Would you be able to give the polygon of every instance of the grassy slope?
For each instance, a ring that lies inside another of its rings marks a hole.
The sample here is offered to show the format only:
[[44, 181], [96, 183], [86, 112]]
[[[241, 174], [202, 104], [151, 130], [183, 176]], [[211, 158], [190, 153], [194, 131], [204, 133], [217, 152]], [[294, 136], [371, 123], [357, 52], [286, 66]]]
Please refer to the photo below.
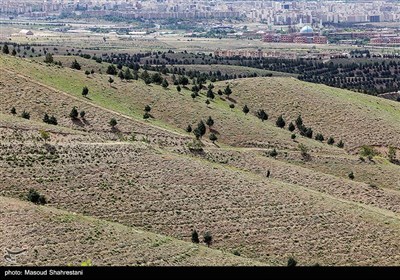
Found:
[[[108, 222], [90, 217], [56, 209], [51, 207], [37, 206], [32, 203], [17, 200], [0, 196], [1, 232], [0, 247], [14, 250], [26, 248], [28, 252], [17, 257], [19, 265], [80, 265], [82, 261], [91, 260], [94, 266], [111, 265], [115, 266], [119, 265], [172, 266], [184, 266], [243, 265], [249, 266], [260, 265], [267, 265], [256, 261], [235, 256], [229, 252], [223, 252], [165, 236], [156, 234], [115, 223]], [[1, 258], [0, 265], [10, 265]], [[32, 235], [32, 231], [41, 233]]]
[[[205, 103], [205, 95], [193, 101], [188, 90], [183, 90], [180, 94], [173, 88], [166, 90], [156, 85], [146, 86], [143, 81], [122, 82], [116, 78], [112, 88], [107, 81], [109, 76], [96, 74], [90, 78], [86, 77], [82, 71], [78, 71], [67, 68], [60, 68], [8, 57], [0, 56], [0, 66], [13, 70], [20, 69], [19, 72], [41, 82], [71, 94], [82, 99], [81, 93], [83, 86], [87, 85], [90, 91], [89, 96], [92, 102], [106, 108], [114, 110], [132, 117], [142, 119], [143, 109], [149, 103], [152, 107], [152, 115], [156, 118], [151, 122], [159, 126], [182, 133], [188, 124], [195, 126], [200, 119], [206, 120], [207, 116], [212, 116], [215, 121], [214, 129], [220, 134], [220, 141], [231, 145], [268, 147], [275, 146], [282, 148], [294, 149], [298, 146], [290, 138], [290, 134], [287, 130], [283, 130], [276, 127], [273, 122], [262, 122], [251, 114], [244, 116], [239, 106], [232, 110], [228, 109], [230, 102], [224, 101], [218, 96], [208, 107]], [[298, 141], [305, 144], [312, 149], [341, 153], [339, 149], [304, 138], [299, 138]]]
[[0, 163], [6, 175], [1, 178], [1, 195], [16, 198], [27, 193], [28, 188], [34, 188], [47, 196], [50, 206], [132, 226], [189, 241], [191, 230], [196, 229], [200, 232], [211, 231], [214, 238], [213, 248], [225, 249], [231, 252], [238, 250], [243, 256], [283, 266], [289, 256], [294, 255], [303, 265], [316, 263], [344, 265], [381, 264], [398, 264], [400, 253], [397, 245], [400, 241], [399, 217], [390, 211], [373, 206], [353, 202], [304, 187], [298, 184], [284, 182], [277, 178], [267, 178], [262, 174], [241, 171], [240, 169], [213, 163], [201, 159], [169, 153], [141, 143], [108, 145], [100, 144], [81, 143], [74, 145], [56, 145], [57, 157], [42, 156], [42, 147], [37, 151], [30, 145], [18, 146], [20, 151], [15, 159], [9, 160], [4, 155], [10, 152], [13, 147], [3, 147]]
[[216, 71], [220, 70], [224, 75], [226, 73], [230, 75], [234, 74], [238, 75], [243, 73], [247, 75], [257, 73], [259, 76], [267, 74], [271, 74], [275, 77], [290, 77], [297, 76], [294, 74], [280, 72], [254, 68], [238, 66], [230, 65], [203, 65], [199, 64], [197, 65], [182, 65], [178, 66], [187, 70], [195, 70], [208, 73], [210, 71]]
[[[242, 103], [246, 103], [252, 107], [256, 106], [265, 108], [274, 120], [282, 113], [286, 119], [294, 120], [301, 113], [305, 124], [312, 127], [315, 132], [321, 132], [325, 137], [334, 136], [336, 140], [343, 139], [347, 145], [347, 149], [357, 148], [363, 145], [371, 145], [384, 146], [393, 145], [400, 148], [400, 128], [398, 124], [400, 119], [400, 104], [395, 102], [359, 93], [329, 87], [324, 85], [302, 82], [295, 79], [275, 78], [262, 79], [258, 78], [238, 80], [230, 82], [234, 93]], [[221, 88], [227, 83], [220, 83]]]
[[[213, 164], [159, 151], [146, 150], [135, 145], [104, 146], [83, 144], [75, 146], [61, 146], [57, 148], [61, 156], [57, 161], [64, 168], [52, 167], [45, 168], [29, 156], [29, 149], [24, 153], [20, 150], [21, 159], [11, 162], [2, 157], [0, 162], [8, 175], [2, 178], [3, 194], [15, 196], [25, 193], [27, 186], [33, 186], [50, 196], [52, 205], [129, 224], [137, 225], [185, 239], [195, 224], [200, 230], [211, 230], [215, 235], [217, 247], [232, 250], [238, 247], [245, 255], [263, 260], [274, 261], [281, 264], [290, 252], [302, 259], [303, 263], [350, 264], [398, 263], [397, 258], [389, 259], [388, 252], [398, 256], [397, 247], [390, 249], [392, 245], [398, 243], [397, 222], [390, 226], [383, 223], [388, 217], [395, 217], [392, 212], [371, 206], [375, 196], [380, 198], [382, 193], [365, 190], [362, 184], [352, 183], [285, 164], [257, 158], [250, 154], [246, 162], [230, 163], [224, 167], [219, 164]], [[290, 134], [274, 127], [270, 122], [262, 123], [251, 116], [244, 117], [240, 111], [231, 112], [224, 102], [218, 101], [212, 105], [221, 120], [226, 121], [230, 130], [235, 129], [234, 123], [228, 122], [234, 117], [249, 126], [261, 124], [277, 132], [278, 137], [286, 137]], [[128, 83], [138, 91], [147, 89], [152, 98], [159, 98], [160, 105], [153, 112], [173, 125], [168, 117], [174, 114], [161, 106], [177, 96], [156, 86], [140, 88], [136, 83]], [[121, 83], [118, 91], [114, 91], [110, 98], [142, 102], [143, 93], [131, 91]], [[184, 105], [180, 108], [184, 117], [203, 112], [205, 104], [178, 96]], [[53, 99], [55, 91], [42, 88], [41, 92], [50, 102], [46, 107], [53, 111], [61, 103], [71, 104], [69, 99], [60, 95], [60, 100]], [[391, 198], [385, 193], [377, 202], [377, 206], [397, 212], [395, 208], [397, 194]], [[64, 75], [64, 84], [75, 79], [80, 79], [83, 74], [69, 69], [60, 69], [52, 76]], [[289, 152], [288, 159], [278, 159], [313, 168]], [[95, 118], [92, 125], [99, 129], [111, 115], [102, 119]], [[374, 256], [370, 255], [369, 245], [383, 248]], [[263, 173], [269, 167], [272, 171], [272, 180], [265, 180]], [[381, 240], [367, 234], [374, 231], [387, 239]], [[7, 59], [1, 64], [12, 66], [20, 62]], [[329, 244], [322, 248], [318, 246], [322, 235]], [[31, 83], [18, 79], [18, 84], [34, 88]], [[49, 68], [37, 66], [42, 73], [50, 75]], [[65, 115], [61, 125], [73, 127]], [[74, 93], [78, 104], [83, 101], [79, 91]], [[269, 134], [263, 137], [268, 141], [280, 141]], [[120, 124], [123, 131], [132, 124], [127, 121]], [[76, 201], [88, 201], [89, 207], [77, 205]], [[32, 99], [35, 89], [25, 95], [26, 100]], [[25, 69], [33, 70], [29, 63], [23, 62]], [[13, 147], [8, 145], [3, 151], [6, 155]], [[308, 139], [307, 145], [322, 145]], [[209, 209], [213, 209], [214, 219], [209, 218]], [[334, 186], [324, 190], [323, 182]], [[115, 210], [111, 207], [117, 200], [120, 204]], [[5, 77], [3, 84], [12, 79], [13, 75]], [[24, 154], [28, 156], [29, 165], [25, 166]], [[1, 107], [2, 112], [8, 111], [9, 105]], [[42, 77], [48, 83], [52, 82], [47, 76]], [[96, 109], [96, 115], [103, 114], [102, 110]], [[35, 110], [35, 103], [26, 104]], [[49, 160], [44, 166], [56, 164]], [[349, 250], [353, 253], [346, 258], [342, 254], [348, 254]], [[287, 244], [284, 240], [294, 240], [292, 244]], [[10, 94], [11, 90], [2, 91], [2, 94]], [[356, 158], [349, 156], [351, 165]], [[15, 184], [15, 177], [19, 179], [18, 188]], [[34, 119], [39, 120], [40, 115], [33, 115]], [[247, 166], [248, 172], [240, 171]], [[133, 186], [135, 197], [130, 193]], [[67, 115], [69, 109], [65, 109], [63, 114]], [[19, 86], [10, 83], [11, 88]], [[315, 221], [321, 215], [322, 221]], [[346, 238], [337, 240], [339, 235]], [[67, 178], [75, 178], [74, 183]], [[352, 225], [362, 225], [358, 229]], [[336, 154], [335, 161], [341, 158]], [[328, 148], [328, 152], [337, 152]], [[104, 179], [100, 174], [107, 174]]]
[[[228, 108], [229, 102], [222, 101], [218, 96], [208, 109], [204, 102], [204, 96], [199, 100], [193, 101], [186, 90], [179, 94], [173, 88], [165, 90], [155, 85], [147, 86], [140, 81], [128, 83], [115, 80], [116, 88], [110, 88], [106, 81], [108, 77], [96, 74], [88, 79], [82, 72], [64, 68], [60, 69], [2, 56], [2, 64], [12, 69], [22, 64], [24, 72], [34, 74], [33, 78], [73, 94], [81, 100], [86, 100], [140, 119], [144, 105], [151, 104], [153, 108], [152, 114], [157, 118], [150, 123], [185, 134], [183, 130], [189, 122], [194, 126], [201, 117], [204, 121], [210, 114], [216, 122], [214, 129], [220, 133], [219, 142], [236, 145], [255, 147], [276, 147], [280, 149], [296, 149], [298, 143], [290, 140], [290, 132], [274, 127], [274, 121], [280, 113], [284, 114], [286, 121], [295, 119], [301, 113], [306, 125], [311, 125], [315, 132], [322, 132], [326, 138], [331, 134], [337, 141], [343, 137], [347, 149], [356, 149], [363, 144], [382, 145], [392, 144], [396, 146], [399, 138], [398, 115], [398, 104], [385, 100], [344, 90], [302, 82], [286, 78], [263, 78], [236, 80], [231, 83], [234, 89], [233, 97], [238, 103], [233, 111]], [[320, 171], [346, 178], [350, 171], [356, 172], [356, 180], [376, 184], [380, 186], [399, 189], [399, 185], [393, 181], [393, 176], [397, 171], [397, 167], [385, 163], [376, 168], [357, 162], [357, 156], [348, 161], [319, 161], [317, 165], [312, 163], [307, 165]], [[343, 151], [300, 136], [297, 140], [314, 150], [337, 154]], [[257, 108], [264, 108], [270, 115], [271, 121], [261, 122], [252, 115]], [[83, 85], [89, 85], [91, 100], [83, 99], [80, 94]], [[103, 116], [92, 121], [97, 124], [101, 118], [105, 125], [102, 129], [108, 129], [106, 124], [111, 116]], [[246, 116], [240, 111], [243, 104], [248, 104], [252, 112]], [[136, 126], [125, 126], [121, 123], [120, 128], [127, 133]], [[98, 64], [93, 61], [77, 58], [81, 63]], [[70, 109], [67, 107], [63, 109], [66, 119]], [[224, 87], [227, 82], [220, 82], [217, 87]], [[21, 100], [15, 99], [8, 107]], [[95, 115], [102, 116], [102, 112]]]

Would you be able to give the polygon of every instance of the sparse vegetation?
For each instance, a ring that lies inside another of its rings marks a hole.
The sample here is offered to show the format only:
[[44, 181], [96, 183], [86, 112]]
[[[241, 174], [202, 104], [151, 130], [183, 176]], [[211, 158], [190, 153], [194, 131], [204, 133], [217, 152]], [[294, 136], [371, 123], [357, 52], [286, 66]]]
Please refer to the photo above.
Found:
[[268, 120], [268, 114], [262, 109], [261, 109], [257, 111], [256, 116], [263, 121]]
[[191, 241], [194, 243], [198, 244], [200, 242], [199, 237], [199, 236], [196, 230], [193, 230], [191, 236]]
[[30, 117], [30, 113], [25, 111], [25, 110], [21, 113], [21, 117], [25, 119], [28, 119], [29, 121]]
[[43, 205], [47, 203], [46, 197], [45, 196], [41, 194], [37, 191], [33, 189], [30, 189], [27, 195], [27, 200], [36, 204], [38, 204]]
[[74, 106], [71, 111], [69, 115], [70, 118], [74, 120], [75, 119], [77, 119], [79, 114], [77, 108]]
[[286, 122], [284, 120], [282, 115], [280, 115], [277, 120], [276, 122], [276, 126], [278, 126], [280, 128], [284, 128], [286, 124]]
[[83, 87], [82, 91], [82, 95], [85, 97], [87, 97], [87, 96], [89, 92], [89, 91], [88, 87], [84, 86], [86, 87]]
[[116, 119], [115, 118], [111, 118], [109, 122], [109, 125], [113, 128], [118, 124]]
[[372, 160], [372, 158], [380, 154], [371, 146], [370, 146], [365, 145], [360, 148], [360, 155], [366, 157], [370, 160]]
[[242, 110], [246, 116], [249, 112], [249, 108], [246, 106], [248, 105], [244, 105], [244, 106]]
[[288, 267], [295, 267], [297, 265], [297, 261], [292, 257], [289, 257], [287, 264]]
[[210, 232], [206, 232], [203, 237], [204, 244], [205, 242], [208, 247], [212, 244], [213, 238]]

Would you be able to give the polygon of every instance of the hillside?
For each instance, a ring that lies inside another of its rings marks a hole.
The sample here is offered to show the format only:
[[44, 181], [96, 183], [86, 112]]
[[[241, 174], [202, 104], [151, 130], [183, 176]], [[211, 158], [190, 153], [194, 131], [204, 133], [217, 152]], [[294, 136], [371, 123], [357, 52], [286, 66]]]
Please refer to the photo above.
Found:
[[[95, 266], [119, 266], [123, 265], [138, 266], [190, 266], [197, 265], [203, 266], [224, 265], [237, 266], [244, 265], [248, 266], [267, 265], [258, 262], [236, 256], [228, 252], [223, 252], [194, 244], [177, 240], [173, 238], [155, 234], [116, 223], [112, 223], [75, 213], [60, 210], [50, 207], [37, 206], [30, 203], [4, 197], [0, 197], [0, 213], [2, 218], [0, 246], [14, 251], [23, 249], [27, 249], [27, 253], [16, 256], [18, 265], [53, 265], [57, 266], [78, 265], [89, 260]], [[10, 265], [1, 258], [0, 265]]]
[[[141, 231], [155, 243], [157, 233], [185, 252], [195, 245], [189, 244], [193, 228], [201, 234], [209, 230], [214, 238], [210, 249], [223, 250], [225, 254], [213, 250], [192, 255], [181, 260], [169, 246], [152, 256], [147, 245], [142, 249], [148, 265], [194, 265], [202, 261], [206, 264], [260, 264], [285, 265], [289, 257], [294, 256], [301, 265], [400, 265], [400, 186], [397, 181], [400, 167], [386, 160], [386, 150], [389, 145], [399, 147], [399, 106], [393, 102], [351, 92], [303, 82], [290, 78], [273, 77], [245, 79], [216, 83], [214, 91], [230, 85], [233, 91], [229, 98], [217, 96], [209, 105], [205, 104], [205, 89], [194, 101], [187, 88], [178, 93], [175, 88], [164, 89], [159, 85], [146, 85], [142, 80], [125, 82], [118, 79], [110, 86], [107, 75], [96, 74], [87, 76], [81, 71], [0, 55], [0, 95], [4, 102], [0, 103], [0, 168], [3, 175], [0, 179], [0, 201], [9, 209], [44, 209], [58, 214], [58, 209], [79, 215], [79, 227], [92, 228], [91, 220], [126, 229]], [[300, 113], [306, 125], [323, 134], [345, 142], [344, 149], [301, 136], [296, 130], [297, 139], [291, 139], [291, 131], [276, 127], [275, 120], [281, 113], [287, 121], [294, 121]], [[219, 138], [215, 144], [208, 141], [209, 127], [202, 141], [205, 146], [195, 152], [187, 147], [194, 137], [184, 130], [189, 122], [194, 127], [200, 119], [206, 120], [209, 115], [216, 121], [212, 128]], [[29, 188], [33, 188], [48, 198], [47, 207], [39, 207], [15, 199], [25, 200]], [[361, 160], [358, 154], [359, 147], [366, 144], [376, 146], [382, 155]], [[123, 253], [124, 260], [109, 248], [104, 253], [107, 264], [130, 263], [129, 254]], [[85, 117], [72, 120], [69, 114], [74, 106], [86, 112]], [[58, 126], [43, 124], [44, 112], [57, 117]], [[253, 114], [261, 107], [267, 111], [269, 119], [263, 122]], [[19, 222], [15, 215], [9, 219], [2, 215], [1, 221], [13, 224], [13, 232]], [[144, 107], [149, 104], [153, 118], [143, 120]], [[63, 258], [53, 260], [57, 264], [70, 258], [77, 262], [81, 260], [70, 253]], [[20, 117], [23, 109], [31, 113], [29, 121]], [[120, 233], [115, 241], [136, 238]], [[85, 84], [90, 90], [88, 97], [80, 95]], [[299, 144], [303, 144], [309, 149], [306, 156], [300, 151]], [[41, 137], [39, 130], [49, 131], [49, 140]], [[251, 112], [246, 115], [241, 110], [246, 103]], [[113, 129], [108, 123], [114, 117], [118, 123]], [[18, 111], [14, 117], [9, 111], [13, 106]], [[349, 179], [349, 172], [354, 172], [355, 178]], [[233, 257], [233, 252], [239, 253], [242, 258]], [[234, 109], [228, 108], [231, 103], [237, 104]], [[61, 240], [70, 240], [67, 233]], [[133, 263], [139, 259], [132, 257]]]
[[[257, 106], [265, 108], [275, 120], [281, 113], [287, 119], [294, 120], [300, 113], [305, 124], [326, 135], [331, 135], [338, 139], [343, 139], [347, 150], [353, 150], [363, 145], [386, 146], [392, 145], [400, 148], [400, 127], [398, 123], [400, 116], [400, 103], [351, 91], [333, 88], [324, 85], [302, 82], [292, 78], [272, 78], [267, 79], [253, 78], [237, 80], [230, 82], [234, 94], [241, 103], [252, 107]], [[226, 83], [222, 83], [220, 87], [224, 87]]]

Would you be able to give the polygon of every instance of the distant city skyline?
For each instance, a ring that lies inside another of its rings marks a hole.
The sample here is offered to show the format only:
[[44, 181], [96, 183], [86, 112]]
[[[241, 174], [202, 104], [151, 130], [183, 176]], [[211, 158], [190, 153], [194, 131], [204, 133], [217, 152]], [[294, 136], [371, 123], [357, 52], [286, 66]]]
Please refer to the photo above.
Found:
[[240, 0], [231, 1], [219, 0], [156, 0], [141, 1], [135, 0], [28, 0], [24, 1], [0, 0], [0, 14], [4, 15], [32, 17], [38, 18], [52, 16], [59, 16], [63, 13], [96, 17], [110, 15], [129, 19], [140, 18], [148, 19], [181, 18], [212, 18], [216, 19], [233, 18], [241, 18], [253, 22], [262, 22], [273, 25], [289, 25], [302, 23], [306, 24], [321, 23], [341, 23], [346, 22], [350, 23], [363, 22], [387, 22], [400, 21], [400, 3], [392, 0], [375, 1], [369, 0], [356, 0], [338, 1], [330, 0], [310, 1], [306, 0], [288, 1], [277, 0], [273, 1], [261, 0], [254, 1]]

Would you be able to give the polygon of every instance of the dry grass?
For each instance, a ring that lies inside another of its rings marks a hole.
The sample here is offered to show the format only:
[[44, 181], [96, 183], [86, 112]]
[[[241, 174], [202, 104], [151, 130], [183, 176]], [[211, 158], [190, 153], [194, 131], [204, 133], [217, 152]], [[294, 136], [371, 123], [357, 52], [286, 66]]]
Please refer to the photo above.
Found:
[[[82, 88], [86, 85], [90, 91], [89, 95], [90, 101], [105, 108], [113, 110], [138, 119], [142, 119], [143, 110], [146, 105], [150, 104], [152, 108], [151, 114], [155, 117], [151, 123], [183, 134], [188, 124], [195, 126], [200, 119], [206, 120], [211, 115], [215, 121], [214, 129], [219, 136], [219, 141], [231, 145], [249, 147], [271, 147], [275, 146], [284, 149], [296, 149], [298, 143], [291, 140], [289, 131], [280, 129], [275, 126], [275, 120], [262, 122], [251, 113], [245, 116], [242, 110], [243, 102], [236, 97], [240, 94], [234, 91], [231, 101], [217, 97], [208, 107], [205, 103], [205, 90], [194, 102], [190, 95], [190, 91], [185, 89], [179, 94], [173, 86], [168, 91], [157, 85], [146, 86], [143, 81], [123, 82], [116, 78], [112, 88], [108, 83], [108, 75], [96, 75], [88, 79], [82, 71], [77, 71], [67, 68], [58, 68], [24, 60], [10, 59], [0, 55], [0, 65], [16, 71], [27, 76], [42, 83], [53, 87], [85, 100], [81, 95]], [[314, 151], [328, 151], [332, 153], [342, 153], [342, 150], [300, 136], [297, 141], [306, 145]], [[231, 110], [228, 105], [233, 102], [237, 102], [236, 108]], [[8, 79], [4, 78], [4, 85], [7, 86]], [[36, 85], [29, 84], [33, 88], [43, 85]], [[253, 111], [257, 110], [255, 106], [250, 108]], [[11, 78], [17, 74], [10, 74]]]
[[[48, 265], [65, 266], [70, 264], [79, 266], [83, 261], [91, 260], [93, 266], [119, 266], [123, 265], [138, 266], [207, 266], [221, 265], [238, 266], [244, 265], [248, 266], [265, 265], [253, 260], [238, 257], [229, 252], [223, 252], [165, 236], [152, 233], [115, 223], [112, 223], [49, 207], [35, 206], [34, 204], [4, 197], [0, 197], [1, 231], [0, 244], [1, 248], [7, 248], [13, 250], [27, 249], [27, 253], [17, 256], [16, 265], [26, 265], [35, 266]], [[1, 258], [0, 265], [11, 265]]]
[[[248, 79], [232, 81], [233, 97], [238, 107], [230, 111], [226, 101], [218, 99], [207, 108], [204, 96], [193, 102], [187, 90], [180, 93], [153, 85], [147, 86], [140, 81], [127, 83], [116, 80], [115, 89], [107, 86], [107, 76], [97, 75], [88, 79], [81, 72], [0, 56], [0, 67], [3, 71], [0, 80], [0, 94], [4, 101], [0, 105], [0, 192], [0, 196], [24, 199], [29, 188], [37, 189], [49, 199], [49, 206], [93, 217], [103, 221], [81, 218], [65, 224], [55, 224], [55, 228], [73, 228], [72, 232], [59, 237], [40, 223], [36, 235], [28, 225], [17, 230], [26, 221], [15, 217], [21, 212], [33, 215], [40, 210], [57, 220], [59, 210], [37, 207], [1, 197], [8, 215], [1, 215], [1, 220], [13, 225], [7, 236], [25, 236], [29, 245], [39, 241], [43, 259], [26, 259], [29, 264], [45, 264], [50, 255], [48, 248], [55, 250], [54, 264], [77, 262], [91, 256], [83, 254], [89, 245], [95, 244], [92, 254], [98, 254], [100, 243], [108, 243], [102, 264], [137, 264], [157, 265], [196, 264], [203, 255], [199, 253], [179, 259], [194, 245], [183, 243], [178, 246], [174, 238], [190, 242], [190, 232], [196, 228], [200, 233], [211, 231], [215, 241], [212, 247], [230, 252], [239, 251], [243, 257], [271, 264], [284, 265], [288, 257], [294, 255], [301, 265], [311, 265], [317, 262], [326, 265], [400, 265], [399, 189], [395, 186], [399, 167], [377, 157], [374, 162], [359, 162], [357, 156], [346, 154], [344, 150], [301, 137], [293, 141], [288, 131], [274, 127], [274, 121], [281, 112], [292, 121], [300, 112], [306, 125], [311, 125], [315, 131], [343, 139], [350, 151], [362, 144], [385, 145], [398, 143], [398, 112], [395, 103], [375, 98], [285, 78]], [[182, 130], [188, 124], [210, 115], [216, 120], [214, 129], [220, 132], [220, 148], [208, 143], [203, 152], [195, 156], [184, 147], [190, 139]], [[60, 253], [54, 240], [70, 243], [76, 236], [82, 236], [78, 254]], [[261, 106], [273, 117], [263, 123], [251, 114], [246, 116], [238, 109], [247, 103], [252, 112]], [[133, 230], [129, 226], [170, 236], [157, 238], [152, 234], [140, 248], [138, 236], [128, 237]], [[87, 124], [80, 125], [72, 122], [68, 115], [73, 105], [87, 112]], [[246, 264], [244, 259], [229, 260], [230, 254], [206, 257], [208, 264]], [[296, 148], [299, 142], [312, 148], [310, 161], [303, 161]], [[95, 223], [102, 223], [106, 229], [99, 239], [87, 238]], [[44, 112], [57, 115], [59, 126], [46, 125], [41, 122]], [[142, 121], [141, 110], [150, 103], [156, 120]], [[24, 109], [31, 112], [31, 120], [24, 120], [8, 112], [13, 105], [19, 113]], [[131, 242], [134, 237], [133, 246], [139, 246], [138, 253], [132, 253], [129, 246], [115, 252], [115, 244]], [[46, 145], [38, 137], [38, 129], [50, 130], [51, 138]], [[278, 148], [278, 159], [267, 158], [264, 154], [272, 147]], [[118, 131], [112, 131], [107, 123], [112, 116], [118, 119]], [[82, 97], [80, 91], [86, 83], [90, 89], [89, 100]], [[346, 178], [349, 168], [357, 175], [353, 182]], [[160, 250], [149, 250], [148, 245], [155, 242]], [[370, 129], [380, 133], [385, 130], [386, 134], [366, 135]], [[378, 189], [367, 184], [372, 180], [378, 181]], [[11, 71], [17, 69], [25, 75], [19, 76]], [[117, 232], [115, 239], [108, 239], [112, 232]], [[129, 140], [132, 130], [138, 136]], [[111, 225], [104, 221], [116, 222], [123, 225]], [[264, 175], [268, 169], [272, 172], [269, 178]], [[226, 83], [219, 83], [217, 87], [224, 87]], [[363, 117], [363, 125], [356, 126]], [[9, 237], [4, 242], [9, 245]]]
[[[324, 85], [301, 82], [292, 78], [266, 78], [268, 79], [253, 78], [237, 80], [230, 82], [234, 95], [242, 104], [246, 103], [250, 108], [264, 107], [274, 121], [281, 113], [286, 120], [294, 121], [300, 113], [305, 124], [312, 127], [315, 132], [321, 132], [326, 137], [333, 136], [336, 140], [343, 139], [346, 150], [353, 150], [365, 145], [387, 146], [392, 145], [400, 148], [400, 127], [398, 123], [400, 119], [400, 104], [392, 101], [359, 93], [329, 87]], [[226, 82], [219, 84], [225, 87]]]
[[[266, 179], [264, 175], [241, 171], [185, 156], [181, 156], [154, 149], [149, 145], [140, 143], [126, 144], [82, 144], [76, 145], [55, 145], [56, 154], [47, 153], [44, 147], [35, 145], [2, 145], [1, 166], [5, 174], [0, 181], [2, 195], [16, 197], [24, 196], [32, 186], [48, 197], [51, 206], [160, 233], [189, 241], [191, 229], [196, 228], [199, 232], [211, 231], [215, 240], [213, 247], [230, 251], [239, 250], [243, 256], [275, 264], [284, 264], [288, 256], [294, 254], [303, 265], [316, 263], [334, 265], [398, 264], [400, 253], [397, 246], [400, 236], [397, 216], [391, 212], [351, 202], [305, 188], [300, 185], [289, 184], [273, 178]], [[13, 157], [8, 154], [17, 147], [20, 153]]]

